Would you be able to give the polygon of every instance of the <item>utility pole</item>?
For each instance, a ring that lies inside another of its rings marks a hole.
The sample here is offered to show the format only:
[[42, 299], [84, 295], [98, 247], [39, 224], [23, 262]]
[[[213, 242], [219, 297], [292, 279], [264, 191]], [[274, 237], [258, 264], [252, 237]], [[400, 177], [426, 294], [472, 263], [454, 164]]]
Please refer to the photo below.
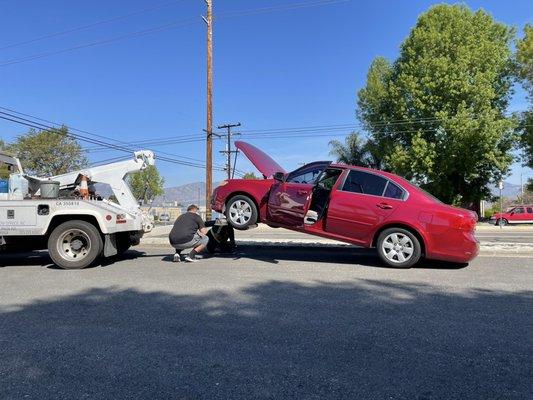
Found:
[[206, 143], [206, 220], [211, 220], [211, 206], [212, 184], [212, 118], [213, 114], [212, 107], [212, 86], [213, 82], [212, 69], [212, 49], [213, 45], [212, 40], [212, 0], [205, 0], [207, 7], [207, 13], [206, 17], [202, 17], [207, 26], [207, 104]]
[[227, 150], [219, 152], [227, 155], [227, 162], [226, 167], [228, 180], [232, 179], [231, 166], [231, 155], [238, 152], [238, 150], [231, 150], [231, 139], [232, 135], [239, 135], [239, 133], [232, 133], [230, 128], [242, 126], [241, 123], [229, 124], [221, 125], [216, 128], [221, 129], [227, 129], [227, 134], [221, 136], [226, 136], [227, 140]]

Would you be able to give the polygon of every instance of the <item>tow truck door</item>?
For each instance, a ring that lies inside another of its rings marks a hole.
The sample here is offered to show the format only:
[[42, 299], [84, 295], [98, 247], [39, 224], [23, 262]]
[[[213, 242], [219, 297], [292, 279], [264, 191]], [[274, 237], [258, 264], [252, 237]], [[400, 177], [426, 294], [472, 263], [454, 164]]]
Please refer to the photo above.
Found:
[[30, 227], [35, 227], [37, 223], [37, 207], [32, 205], [14, 206], [16, 205], [0, 205], [0, 230], [16, 234], [17, 230]]

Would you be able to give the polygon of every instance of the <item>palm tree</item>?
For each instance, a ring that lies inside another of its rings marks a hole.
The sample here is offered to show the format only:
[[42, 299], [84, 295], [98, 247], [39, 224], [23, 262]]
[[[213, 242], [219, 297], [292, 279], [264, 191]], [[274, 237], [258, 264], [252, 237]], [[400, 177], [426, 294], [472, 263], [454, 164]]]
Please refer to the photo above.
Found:
[[330, 155], [335, 156], [338, 162], [353, 165], [381, 169], [383, 166], [383, 158], [381, 154], [380, 148], [376, 142], [371, 139], [364, 141], [356, 131], [347, 136], [344, 143], [338, 140], [332, 140], [328, 143], [331, 147]]

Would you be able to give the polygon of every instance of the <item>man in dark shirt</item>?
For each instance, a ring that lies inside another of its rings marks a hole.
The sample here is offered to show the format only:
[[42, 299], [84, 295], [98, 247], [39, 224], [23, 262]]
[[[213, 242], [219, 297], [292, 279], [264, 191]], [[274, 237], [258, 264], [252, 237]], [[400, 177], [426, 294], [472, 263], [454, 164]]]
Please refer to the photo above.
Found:
[[203, 220], [197, 213], [199, 209], [197, 205], [191, 205], [187, 208], [187, 212], [177, 218], [169, 235], [169, 239], [170, 243], [176, 250], [173, 261], [177, 262], [181, 261], [181, 251], [188, 248], [192, 248], [189, 254], [185, 257], [185, 261], [192, 262], [198, 261], [195, 258], [196, 254], [202, 251], [208, 243], [209, 239], [206, 235], [207, 231]]

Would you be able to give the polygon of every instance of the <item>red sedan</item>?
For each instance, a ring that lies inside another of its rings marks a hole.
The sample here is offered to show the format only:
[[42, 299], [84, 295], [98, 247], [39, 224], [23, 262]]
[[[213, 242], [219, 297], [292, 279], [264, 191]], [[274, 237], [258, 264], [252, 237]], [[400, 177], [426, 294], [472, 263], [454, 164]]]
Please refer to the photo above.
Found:
[[470, 261], [478, 254], [479, 246], [474, 234], [477, 218], [475, 212], [446, 205], [416, 186], [396, 175], [382, 171], [322, 161], [311, 163], [288, 173], [269, 156], [251, 144], [239, 141], [235, 144], [264, 176], [263, 180], [234, 179], [223, 182], [214, 190], [212, 204], [214, 210], [225, 214], [229, 222], [237, 229], [246, 229], [260, 222], [276, 227], [281, 227], [346, 242], [365, 247], [375, 247], [380, 258], [387, 266], [407, 269], [417, 263], [421, 257], [463, 263]]

